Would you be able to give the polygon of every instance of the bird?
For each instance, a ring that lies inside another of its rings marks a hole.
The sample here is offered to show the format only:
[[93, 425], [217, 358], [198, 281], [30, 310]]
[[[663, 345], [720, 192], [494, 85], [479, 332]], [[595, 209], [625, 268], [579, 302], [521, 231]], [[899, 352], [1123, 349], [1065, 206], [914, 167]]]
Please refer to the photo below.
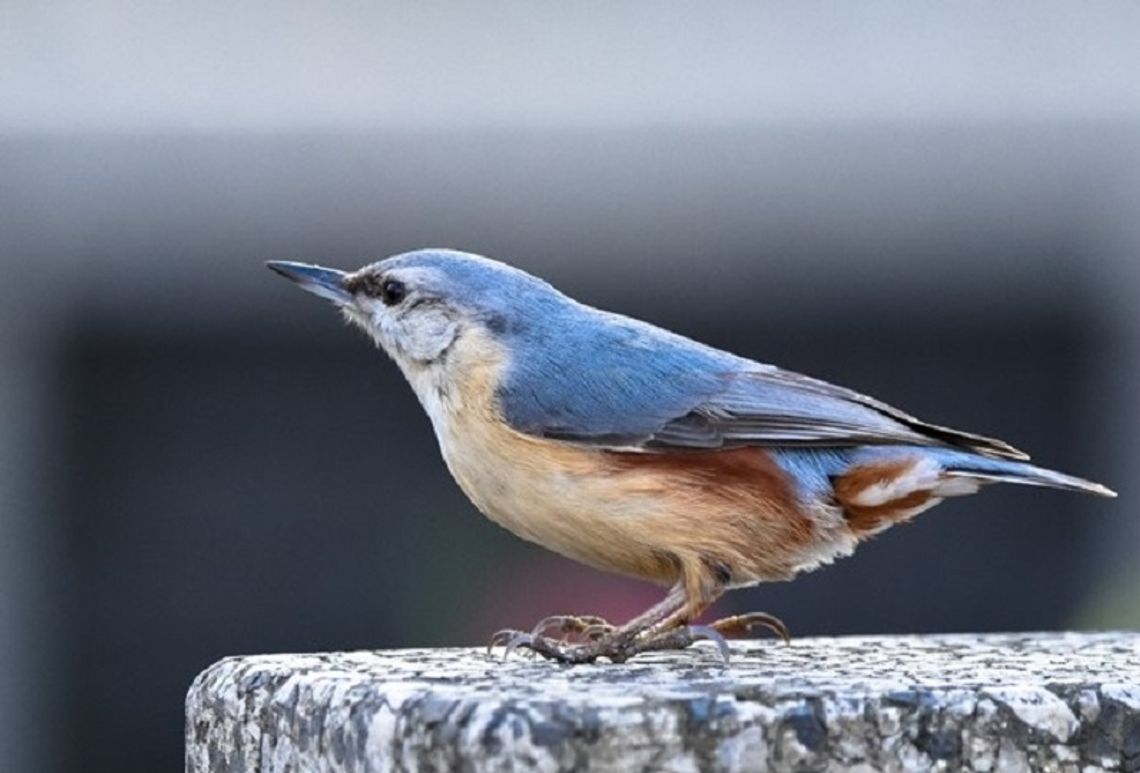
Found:
[[701, 615], [728, 590], [788, 579], [851, 554], [860, 543], [942, 502], [998, 482], [1042, 486], [1114, 498], [1117, 494], [1101, 484], [1033, 465], [1026, 454], [1004, 441], [927, 422], [857, 391], [714, 348], [652, 324], [577, 302], [540, 278], [497, 260], [451, 249], [423, 249], [395, 255], [350, 272], [293, 261], [269, 261], [267, 267], [337, 307], [348, 322], [362, 329], [399, 367], [430, 419], [445, 465], [477, 510], [516, 535], [588, 566], [656, 583], [666, 589], [664, 599], [628, 622], [615, 624], [593, 615], [551, 615], [530, 629], [497, 632], [490, 643], [564, 663], [623, 662], [640, 653], [684, 649], [701, 640], [711, 641], [728, 657], [726, 638], [766, 627], [787, 640], [789, 630], [777, 616], [757, 611], [699, 625]]

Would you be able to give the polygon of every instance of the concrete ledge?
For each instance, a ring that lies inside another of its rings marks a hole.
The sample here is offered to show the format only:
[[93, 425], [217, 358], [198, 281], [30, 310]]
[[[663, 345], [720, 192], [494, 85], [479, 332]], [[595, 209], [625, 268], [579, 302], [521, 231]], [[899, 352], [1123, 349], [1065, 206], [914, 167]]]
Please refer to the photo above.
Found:
[[537, 770], [898, 770], [961, 769], [986, 771], [1140, 769], [1140, 633], [820, 638], [795, 640], [790, 647], [770, 641], [734, 643], [732, 664], [723, 667], [710, 649], [639, 657], [627, 664], [563, 667], [518, 657], [505, 664], [474, 649], [456, 649], [235, 657], [215, 663], [196, 678], [187, 695], [186, 768], [196, 773], [238, 771]]

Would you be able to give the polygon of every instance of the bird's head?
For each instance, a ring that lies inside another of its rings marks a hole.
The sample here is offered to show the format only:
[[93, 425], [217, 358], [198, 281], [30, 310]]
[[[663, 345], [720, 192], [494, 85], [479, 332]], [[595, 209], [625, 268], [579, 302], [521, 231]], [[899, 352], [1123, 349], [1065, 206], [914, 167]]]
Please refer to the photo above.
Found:
[[549, 312], [569, 301], [546, 283], [522, 271], [493, 260], [456, 250], [421, 250], [391, 257], [350, 272], [291, 262], [270, 262], [268, 266], [308, 291], [333, 302], [351, 322], [363, 329], [407, 372], [440, 362], [461, 338], [474, 332], [481, 341], [491, 341], [509, 349], [511, 338], [527, 333], [534, 321], [549, 318]]

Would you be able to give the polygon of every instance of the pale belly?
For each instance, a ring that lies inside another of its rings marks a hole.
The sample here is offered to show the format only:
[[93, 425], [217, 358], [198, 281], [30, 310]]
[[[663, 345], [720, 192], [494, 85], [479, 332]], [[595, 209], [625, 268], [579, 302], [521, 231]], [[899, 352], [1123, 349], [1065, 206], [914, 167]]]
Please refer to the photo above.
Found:
[[454, 479], [476, 507], [489, 518], [518, 536], [593, 567], [665, 582], [673, 581], [672, 573], [652, 531], [663, 510], [660, 492], [645, 489], [638, 491], [619, 478], [605, 474], [603, 452], [567, 448], [550, 441], [510, 438], [468, 437], [461, 441], [452, 436], [440, 448]]

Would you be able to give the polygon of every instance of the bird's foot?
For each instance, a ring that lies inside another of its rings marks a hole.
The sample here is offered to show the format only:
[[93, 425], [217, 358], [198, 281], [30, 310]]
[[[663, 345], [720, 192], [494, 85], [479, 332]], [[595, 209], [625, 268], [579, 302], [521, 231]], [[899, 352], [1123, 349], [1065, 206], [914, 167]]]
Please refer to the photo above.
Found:
[[[497, 646], [506, 646], [504, 659], [517, 649], [527, 649], [536, 654], [542, 654], [553, 659], [561, 659], [551, 654], [557, 648], [566, 648], [572, 646], [572, 639], [582, 642], [594, 642], [618, 630], [602, 617], [590, 615], [553, 615], [542, 619], [528, 632], [511, 629], [503, 629], [493, 635], [487, 647], [487, 655]], [[527, 642], [537, 642], [536, 646], [530, 647]], [[555, 636], [547, 636], [548, 632], [553, 632]]]
[[488, 647], [488, 655], [493, 647], [500, 646], [505, 647], [502, 658], [505, 662], [515, 651], [523, 650], [560, 663], [571, 664], [591, 663], [604, 654], [598, 644], [604, 640], [600, 638], [580, 643], [572, 643], [564, 639], [560, 639], [533, 632], [506, 629], [496, 633]]
[[[750, 613], [723, 618], [708, 625], [686, 625], [665, 630], [632, 631], [614, 627], [599, 618], [587, 616], [557, 616], [544, 619], [530, 632], [507, 630], [496, 633], [488, 647], [488, 653], [494, 646], [505, 646], [504, 661], [516, 650], [524, 650], [557, 662], [569, 664], [592, 663], [602, 657], [619, 664], [641, 653], [684, 650], [701, 640], [712, 641], [725, 663], [730, 659], [730, 651], [725, 637], [747, 634], [756, 627], [768, 628], [787, 642], [791, 636], [782, 621], [768, 613]], [[563, 634], [577, 635], [581, 640], [575, 643], [545, 635], [553, 627]]]
[[708, 626], [685, 626], [662, 632], [645, 631], [640, 635], [618, 629], [586, 641], [573, 643], [530, 632], [516, 631], [499, 631], [492, 640], [490, 647], [505, 646], [503, 660], [508, 659], [516, 650], [525, 650], [553, 661], [568, 664], [592, 663], [602, 657], [616, 663], [623, 663], [635, 655], [653, 651], [673, 651], [685, 649], [697, 641], [710, 640], [716, 645], [723, 659], [727, 660], [730, 652], [722, 634]]

